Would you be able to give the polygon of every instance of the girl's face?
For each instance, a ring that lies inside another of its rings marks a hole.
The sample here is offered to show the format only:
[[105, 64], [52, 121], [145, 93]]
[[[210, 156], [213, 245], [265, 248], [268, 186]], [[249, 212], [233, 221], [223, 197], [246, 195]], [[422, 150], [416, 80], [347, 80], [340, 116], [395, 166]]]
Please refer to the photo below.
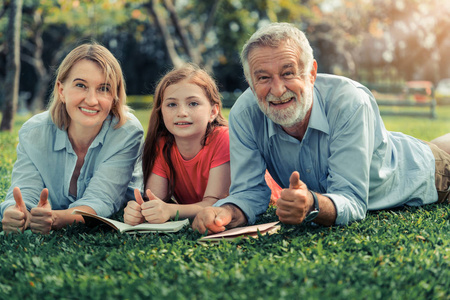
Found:
[[207, 125], [214, 120], [217, 116], [219, 108], [217, 104], [212, 105], [200, 87], [185, 80], [169, 86], [164, 92], [161, 110], [165, 126], [170, 133], [174, 135], [176, 141], [186, 140], [200, 143], [205, 134]]
[[111, 91], [111, 86], [106, 82], [106, 78], [101, 69], [96, 63], [88, 60], [81, 60], [73, 66], [67, 78], [64, 82], [57, 82], [60, 99], [65, 103], [67, 112], [71, 119], [68, 131], [73, 134], [92, 132], [93, 134], [97, 134], [100, 130], [104, 121], [110, 112], [113, 102], [113, 97]]

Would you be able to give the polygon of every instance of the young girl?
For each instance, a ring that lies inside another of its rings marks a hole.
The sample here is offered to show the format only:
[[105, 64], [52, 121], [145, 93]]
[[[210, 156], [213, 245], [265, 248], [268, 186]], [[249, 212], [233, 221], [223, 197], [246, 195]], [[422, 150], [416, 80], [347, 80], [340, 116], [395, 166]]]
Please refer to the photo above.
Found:
[[[220, 95], [214, 81], [205, 71], [194, 65], [190, 64], [166, 74], [158, 84], [155, 92], [154, 107], [151, 116], [142, 156], [145, 197], [150, 201], [144, 202], [139, 190], [135, 190], [136, 201], [129, 201], [124, 211], [124, 220], [127, 224], [136, 225], [145, 221], [152, 223], [162, 223], [178, 215], [181, 218], [194, 218], [202, 208], [213, 205], [217, 200], [227, 196], [230, 184], [229, 141], [227, 122], [221, 113], [221, 104]], [[175, 197], [176, 203], [168, 203]]]

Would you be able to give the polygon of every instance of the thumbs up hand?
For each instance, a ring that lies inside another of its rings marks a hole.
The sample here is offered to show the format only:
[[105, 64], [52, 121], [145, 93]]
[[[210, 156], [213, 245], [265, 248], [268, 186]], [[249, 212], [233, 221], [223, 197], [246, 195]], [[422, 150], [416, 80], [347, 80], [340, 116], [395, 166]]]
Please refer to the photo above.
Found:
[[6, 234], [13, 233], [17, 233], [19, 229], [22, 232], [28, 228], [30, 220], [30, 215], [23, 200], [20, 188], [16, 187], [13, 190], [13, 194], [16, 204], [12, 205], [5, 209], [3, 216], [2, 222], [3, 230]]
[[41, 193], [39, 202], [37, 206], [30, 211], [31, 215], [30, 224], [31, 231], [35, 233], [47, 234], [51, 231], [53, 222], [53, 218], [51, 206], [48, 200], [48, 196], [49, 194], [48, 189], [44, 188]]
[[280, 221], [286, 224], [298, 224], [302, 223], [308, 213], [311, 209], [314, 203], [312, 198], [305, 183], [300, 180], [300, 176], [298, 172], [294, 171], [290, 177], [290, 184], [288, 189], [283, 189], [280, 194], [280, 197], [277, 201], [277, 208], [276, 213]]
[[166, 203], [157, 197], [152, 193], [150, 189], [146, 189], [146, 193], [149, 200], [141, 205], [142, 210], [142, 214], [145, 218], [147, 222], [152, 223], [163, 223], [167, 221], [177, 213], [173, 211], [172, 213], [171, 208], [176, 206]]
[[127, 224], [134, 226], [144, 222], [145, 220], [142, 214], [142, 211], [141, 206], [144, 202], [144, 201], [140, 193], [139, 189], [135, 189], [134, 192], [135, 197], [136, 201], [131, 200], [127, 204], [127, 205], [124, 210], [124, 222]]

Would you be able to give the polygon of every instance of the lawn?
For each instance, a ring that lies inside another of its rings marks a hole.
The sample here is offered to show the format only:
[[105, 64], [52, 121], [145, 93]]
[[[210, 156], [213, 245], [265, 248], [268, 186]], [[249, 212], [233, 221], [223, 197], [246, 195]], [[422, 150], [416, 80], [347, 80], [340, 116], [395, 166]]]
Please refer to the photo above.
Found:
[[[134, 235], [121, 234], [101, 228], [89, 228], [81, 224], [43, 236], [27, 231], [23, 234], [6, 236], [0, 231], [0, 299], [295, 299], [450, 299], [450, 206], [430, 205], [426, 207], [370, 212], [365, 220], [343, 227], [324, 227], [308, 225], [292, 226], [283, 225], [279, 234], [252, 239], [204, 246], [196, 243], [200, 235], [188, 227], [177, 234], [163, 235], [156, 234]], [[434, 120], [403, 117], [384, 117], [388, 130], [401, 131], [425, 140], [429, 140], [450, 131], [450, 107], [438, 107], [438, 118]], [[0, 133], [0, 199], [4, 198], [10, 182], [10, 174], [15, 158], [15, 146], [17, 142], [17, 129], [27, 117], [19, 117], [14, 133]], [[258, 222], [276, 221], [275, 209], [271, 208]], [[136, 114], [146, 128], [149, 112], [138, 110]]]

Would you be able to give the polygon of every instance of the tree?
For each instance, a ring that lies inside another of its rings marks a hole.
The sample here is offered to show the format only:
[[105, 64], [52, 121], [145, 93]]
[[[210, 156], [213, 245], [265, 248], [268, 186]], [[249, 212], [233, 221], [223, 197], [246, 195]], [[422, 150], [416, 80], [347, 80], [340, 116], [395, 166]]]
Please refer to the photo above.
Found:
[[0, 127], [0, 131], [8, 130], [11, 131], [13, 127], [14, 115], [17, 108], [19, 93], [20, 54], [20, 27], [22, 12], [22, 0], [15, 0], [10, 3], [10, 7], [7, 37], [8, 42], [7, 45], [8, 48], [7, 53], [7, 67], [5, 85], [7, 87], [5, 94], [5, 100], [2, 121]]

